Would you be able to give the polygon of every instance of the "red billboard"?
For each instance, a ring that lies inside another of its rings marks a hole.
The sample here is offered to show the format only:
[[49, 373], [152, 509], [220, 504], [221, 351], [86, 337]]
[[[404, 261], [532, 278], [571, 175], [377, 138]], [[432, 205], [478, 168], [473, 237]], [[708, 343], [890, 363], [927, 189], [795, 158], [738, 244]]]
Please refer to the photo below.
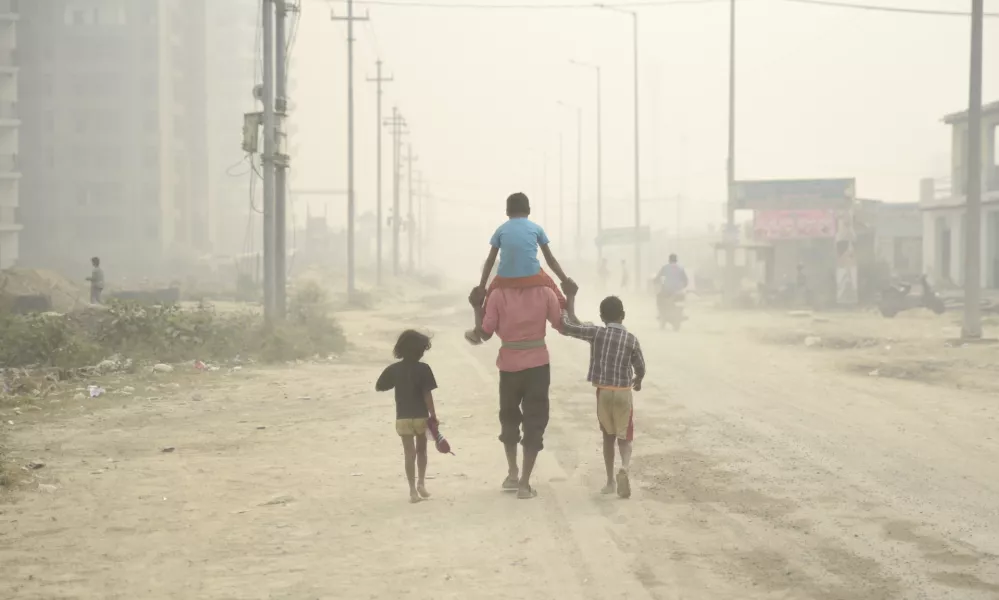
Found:
[[757, 210], [754, 214], [754, 230], [756, 239], [765, 240], [780, 240], [818, 238], [831, 238], [835, 237], [837, 229], [836, 211], [830, 210], [814, 209], [816, 210]]

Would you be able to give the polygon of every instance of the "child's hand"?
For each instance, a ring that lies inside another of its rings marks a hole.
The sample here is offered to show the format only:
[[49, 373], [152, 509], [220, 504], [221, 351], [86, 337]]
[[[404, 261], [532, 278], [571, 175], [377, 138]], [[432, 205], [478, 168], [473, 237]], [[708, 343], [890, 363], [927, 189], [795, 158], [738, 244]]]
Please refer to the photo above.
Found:
[[577, 284], [570, 278], [562, 282], [561, 286], [563, 293], [567, 296], [575, 296], [578, 292], [579, 288]]
[[637, 392], [642, 390], [642, 380], [640, 379], [636, 379], [633, 384], [633, 390]]

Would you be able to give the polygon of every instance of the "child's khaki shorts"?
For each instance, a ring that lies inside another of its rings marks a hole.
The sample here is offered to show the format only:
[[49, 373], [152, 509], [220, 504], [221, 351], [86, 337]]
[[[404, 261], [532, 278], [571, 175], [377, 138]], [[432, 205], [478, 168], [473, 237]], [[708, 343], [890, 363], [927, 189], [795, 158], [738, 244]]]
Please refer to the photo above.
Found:
[[396, 422], [396, 430], [398, 435], [403, 436], [421, 436], [425, 435], [427, 427], [427, 418], [418, 418], [416, 419], [398, 419]]

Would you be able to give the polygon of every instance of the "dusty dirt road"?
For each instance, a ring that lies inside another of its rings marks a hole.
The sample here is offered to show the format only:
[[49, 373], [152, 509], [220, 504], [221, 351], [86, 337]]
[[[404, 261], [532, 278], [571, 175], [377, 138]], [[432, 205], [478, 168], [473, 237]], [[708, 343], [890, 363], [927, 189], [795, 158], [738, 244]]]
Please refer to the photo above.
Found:
[[[574, 340], [553, 339], [552, 421], [536, 473], [539, 498], [521, 502], [498, 490], [505, 473], [496, 414], [495, 345], [469, 350], [459, 336], [468, 315], [440, 298], [378, 312], [343, 315], [356, 349], [339, 364], [242, 371], [182, 380], [180, 389], [158, 399], [122, 399], [96, 411], [69, 406], [54, 418], [18, 421], [9, 441], [23, 459], [42, 459], [41, 490], [26, 489], [0, 508], [0, 597], [24, 599], [304, 599], [308, 598], [659, 599], [986, 599], [999, 597], [999, 445], [995, 396], [842, 372], [828, 354], [759, 343], [729, 317], [698, 311], [681, 334], [657, 331], [640, 308], [630, 309], [629, 324], [641, 337], [651, 372], [636, 407], [635, 495], [628, 501], [598, 495], [603, 477], [592, 390], [583, 382], [588, 348]], [[390, 396], [373, 393], [373, 383], [402, 324], [428, 327], [437, 335], [429, 359], [437, 374], [439, 411], [457, 456], [430, 456], [432, 501], [409, 505]]]

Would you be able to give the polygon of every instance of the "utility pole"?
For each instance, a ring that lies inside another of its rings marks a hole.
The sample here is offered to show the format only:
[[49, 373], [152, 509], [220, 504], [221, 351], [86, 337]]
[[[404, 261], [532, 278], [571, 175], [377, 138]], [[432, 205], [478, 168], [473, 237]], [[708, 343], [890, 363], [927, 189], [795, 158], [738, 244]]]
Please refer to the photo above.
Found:
[[582, 115], [581, 108], [577, 106], [577, 184], [576, 188], [577, 194], [576, 226], [575, 245], [577, 265], [582, 261], [582, 247], [581, 243], [582, 227], [582, 222], [581, 218], [582, 210], [581, 173], [582, 149]]
[[641, 270], [642, 243], [641, 239], [640, 184], [640, 138], [639, 115], [639, 55], [638, 32], [638, 13], [631, 11], [633, 21], [634, 69], [634, 161], [635, 227], [635, 284], [640, 290], [644, 279]]
[[393, 141], [393, 191], [392, 232], [393, 276], [399, 276], [400, 254], [399, 238], [400, 234], [400, 187], [401, 165], [401, 137], [404, 133], [402, 129], [406, 122], [399, 113], [397, 107], [393, 107], [391, 119], [383, 124], [391, 128]]
[[276, 13], [275, 42], [275, 93], [274, 108], [276, 124], [276, 154], [274, 155], [275, 175], [274, 185], [275, 189], [274, 236], [275, 242], [274, 269], [275, 291], [274, 308], [277, 319], [284, 320], [286, 313], [286, 294], [287, 282], [286, 261], [287, 245], [286, 241], [287, 173], [289, 162], [286, 139], [287, 95], [287, 63], [286, 18], [290, 9], [286, 0], [274, 0]]
[[348, 53], [348, 229], [347, 233], [348, 255], [348, 299], [352, 300], [355, 295], [355, 219], [356, 209], [355, 202], [354, 167], [354, 100], [353, 77], [353, 45], [354, 41], [353, 28], [354, 21], [367, 21], [369, 17], [355, 17], [353, 13], [353, 0], [347, 0], [347, 17], [330, 16], [333, 21], [346, 21], [348, 33], [347, 39]]
[[966, 339], [980, 339], [982, 335], [980, 298], [981, 294], [981, 196], [982, 186], [981, 167], [983, 158], [981, 113], [982, 103], [982, 69], [984, 0], [972, 0], [970, 73], [967, 147], [968, 167], [966, 188], [967, 192], [966, 209], [967, 218], [965, 258], [964, 295], [964, 314], [962, 337]]
[[726, 225], [723, 239], [725, 246], [726, 261], [724, 275], [724, 289], [725, 303], [731, 307], [734, 303], [738, 292], [735, 265], [735, 247], [737, 240], [735, 225], [735, 114], [736, 88], [736, 4], [735, 0], [730, 0], [729, 88], [728, 111], [728, 133], [727, 180]]
[[275, 308], [275, 259], [274, 255], [275, 237], [275, 183], [274, 178], [275, 144], [274, 69], [274, 0], [262, 0], [262, 87], [264, 150], [261, 159], [264, 204], [263, 209], [263, 230], [264, 312], [265, 322], [268, 326], [273, 323]]
[[376, 274], [378, 286], [382, 285], [382, 237], [383, 219], [382, 186], [383, 181], [382, 172], [382, 94], [382, 84], [393, 81], [393, 76], [382, 77], [382, 62], [379, 58], [376, 62], [376, 77], [367, 81], [376, 83], [377, 89], [377, 126], [376, 130], [377, 142], [377, 181], [376, 185], [377, 203], [377, 225], [376, 230], [377, 260]]
[[563, 150], [563, 135], [560, 131], [559, 138], [559, 163], [558, 167], [559, 179], [559, 233], [560, 243], [564, 243], [565, 238], [564, 221], [564, 180], [563, 173], [564, 169]]
[[413, 182], [413, 162], [419, 158], [413, 156], [412, 145], [410, 142], [407, 146], [407, 175], [408, 179], [407, 183], [408, 191], [407, 232], [408, 256], [408, 265], [407, 269], [409, 274], [413, 274], [414, 270], [414, 252], [415, 230], [415, 223], [413, 195], [414, 191]]

